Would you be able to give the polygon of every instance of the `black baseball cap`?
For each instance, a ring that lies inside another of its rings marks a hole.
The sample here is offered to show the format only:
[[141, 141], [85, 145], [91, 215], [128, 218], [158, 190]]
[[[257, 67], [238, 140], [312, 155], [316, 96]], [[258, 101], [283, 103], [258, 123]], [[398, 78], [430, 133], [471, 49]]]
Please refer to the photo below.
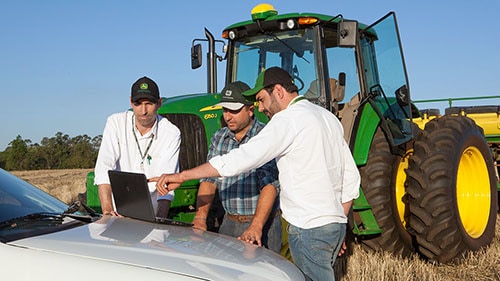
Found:
[[244, 92], [243, 95], [247, 97], [251, 97], [255, 95], [260, 91], [265, 88], [272, 86], [276, 84], [282, 84], [285, 88], [289, 89], [293, 92], [298, 91], [298, 89], [289, 73], [283, 69], [279, 67], [271, 67], [260, 73], [256, 81], [254, 88]]
[[131, 92], [131, 96], [132, 102], [136, 102], [141, 99], [146, 98], [152, 102], [157, 103], [160, 97], [158, 85], [151, 79], [145, 76], [140, 78], [132, 85]]
[[254, 103], [246, 99], [242, 94], [244, 92], [251, 89], [246, 83], [240, 81], [236, 81], [227, 85], [221, 92], [221, 97], [220, 102], [215, 105], [217, 106], [221, 106], [228, 109], [233, 110], [238, 110], [245, 105], [251, 105]]

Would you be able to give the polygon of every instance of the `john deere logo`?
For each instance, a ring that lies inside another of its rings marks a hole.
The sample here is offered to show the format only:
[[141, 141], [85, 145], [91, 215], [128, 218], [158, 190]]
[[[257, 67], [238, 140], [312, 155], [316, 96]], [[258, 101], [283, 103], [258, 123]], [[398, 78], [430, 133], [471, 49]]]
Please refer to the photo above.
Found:
[[143, 90], [147, 90], [148, 88], [148, 84], [147, 83], [144, 83], [140, 84], [140, 89]]

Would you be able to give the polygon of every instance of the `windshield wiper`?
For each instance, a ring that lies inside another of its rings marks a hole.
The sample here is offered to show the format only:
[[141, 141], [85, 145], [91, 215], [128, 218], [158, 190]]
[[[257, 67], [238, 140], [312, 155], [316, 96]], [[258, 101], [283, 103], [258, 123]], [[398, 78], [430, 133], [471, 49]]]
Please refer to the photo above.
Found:
[[[64, 212], [60, 213], [56, 213], [42, 212], [34, 213], [23, 216], [10, 219], [0, 222], [0, 228], [10, 227], [15, 228], [21, 225], [34, 222], [40, 222], [44, 221], [51, 222], [56, 222], [57, 224], [61, 224], [64, 218], [67, 217], [84, 222], [89, 223], [93, 221], [95, 217], [100, 217], [101, 215], [97, 213], [92, 209], [79, 201], [76, 201], [68, 207]], [[83, 207], [88, 213], [88, 215], [77, 214], [76, 212], [81, 208], [79, 207]]]
[[76, 201], [72, 203], [62, 214], [71, 214], [77, 212], [80, 208], [81, 206], [79, 201]]
[[[13, 218], [0, 222], [0, 228], [10, 227], [13, 228], [29, 223], [46, 221], [49, 222], [55, 222], [61, 224], [64, 218], [67, 217], [84, 222], [91, 223], [96, 217], [100, 218], [102, 216], [91, 208], [84, 204], [79, 201], [74, 201], [63, 213], [38, 212], [19, 217]], [[86, 210], [88, 214], [81, 214], [77, 213], [82, 206]]]
[[50, 213], [40, 212], [38, 213], [34, 213], [23, 216], [10, 219], [0, 222], [0, 228], [10, 227], [11, 228], [15, 228], [21, 225], [23, 225], [27, 223], [38, 222], [45, 220], [47, 220], [47, 222], [57, 222], [58, 224], [62, 223], [63, 219], [66, 215], [55, 213]]
[[79, 201], [75, 201], [61, 214], [64, 215], [72, 217], [74, 216], [74, 213], [79, 211], [82, 206], [88, 214], [89, 215], [79, 217], [101, 217], [101, 214], [98, 213], [94, 210], [83, 203]]

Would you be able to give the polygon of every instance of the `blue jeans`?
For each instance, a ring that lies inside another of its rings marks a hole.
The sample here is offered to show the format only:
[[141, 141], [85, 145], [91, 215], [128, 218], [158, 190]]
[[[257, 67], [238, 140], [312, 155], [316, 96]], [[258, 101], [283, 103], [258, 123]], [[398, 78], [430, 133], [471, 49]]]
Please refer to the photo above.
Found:
[[328, 281], [335, 280], [333, 268], [333, 265], [342, 245], [346, 232], [346, 224], [340, 223], [331, 223], [326, 225], [310, 229], [303, 229], [289, 224], [287, 228], [289, 246], [294, 263], [310, 278], [315, 281]]
[[[279, 254], [281, 249], [282, 233], [282, 229], [280, 216], [279, 215], [272, 218], [269, 218], [263, 228], [261, 241], [263, 246], [274, 251]], [[238, 238], [250, 225], [250, 222], [246, 223], [237, 222], [229, 219], [226, 214], [219, 229], [219, 233], [227, 235]]]

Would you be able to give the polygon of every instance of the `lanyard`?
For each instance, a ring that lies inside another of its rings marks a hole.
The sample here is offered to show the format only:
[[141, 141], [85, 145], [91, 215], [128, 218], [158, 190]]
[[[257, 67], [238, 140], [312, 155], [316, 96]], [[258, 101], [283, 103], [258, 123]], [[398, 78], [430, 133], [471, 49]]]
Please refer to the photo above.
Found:
[[[143, 154], [136, 135], [134, 128], [135, 128], [135, 124], [134, 122], [135, 116], [133, 116], [132, 119], [132, 132], [134, 136], [136, 144], [140, 154], [141, 158], [141, 167], [143, 166], [144, 160], [145, 159], [152, 144], [154, 136], [151, 136], [151, 139], [147, 147], [145, 152]], [[148, 165], [151, 158], [152, 157], [148, 156]]]
[[296, 103], [297, 102], [301, 100], [307, 99], [303, 96], [299, 96], [291, 102], [288, 106], [289, 107]]

